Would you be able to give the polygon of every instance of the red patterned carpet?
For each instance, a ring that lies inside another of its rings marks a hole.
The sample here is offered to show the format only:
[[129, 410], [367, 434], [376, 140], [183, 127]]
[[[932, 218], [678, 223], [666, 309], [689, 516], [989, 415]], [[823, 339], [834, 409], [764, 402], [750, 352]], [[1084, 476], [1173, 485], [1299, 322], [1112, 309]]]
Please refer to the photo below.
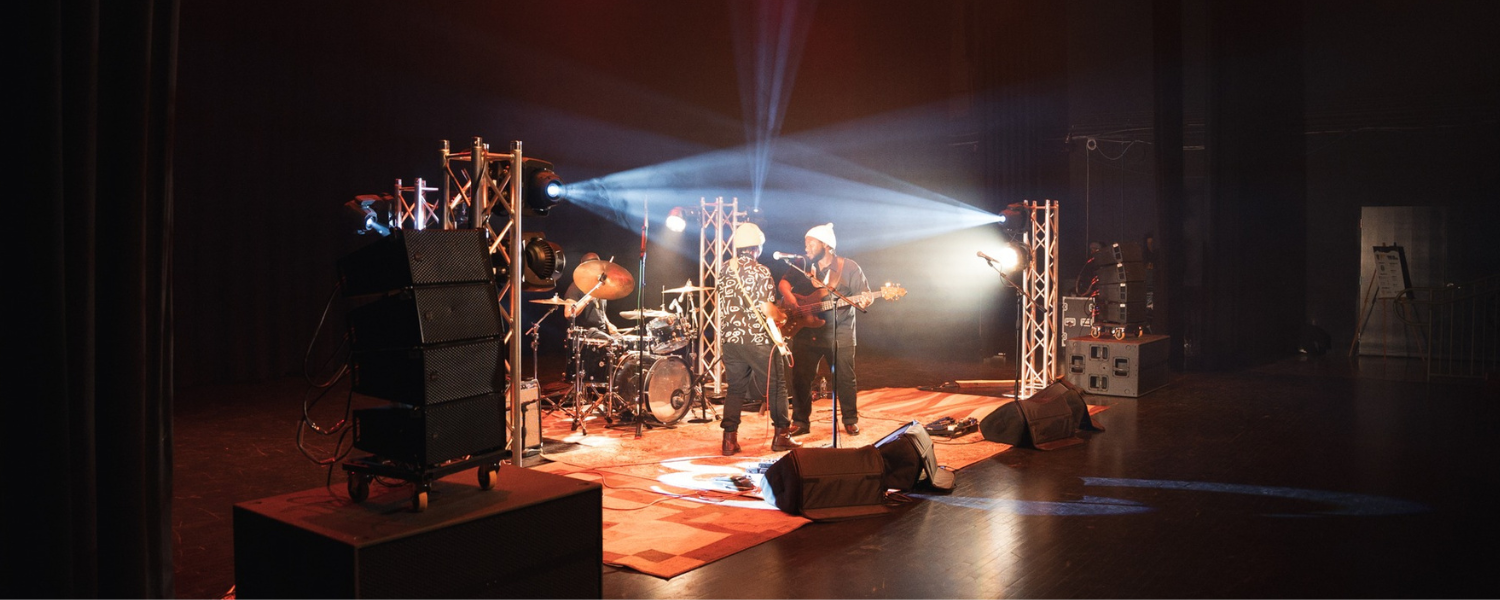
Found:
[[[668, 579], [797, 529], [811, 521], [784, 513], [762, 500], [758, 489], [737, 491], [728, 478], [775, 461], [784, 453], [770, 451], [772, 428], [767, 414], [744, 414], [739, 432], [743, 452], [730, 458], [719, 455], [722, 428], [716, 422], [694, 423], [682, 422], [671, 428], [646, 428], [638, 439], [633, 427], [608, 428], [601, 422], [590, 425], [587, 436], [574, 430], [560, 411], [543, 418], [547, 462], [537, 469], [604, 483], [604, 557], [607, 564], [623, 566]], [[901, 425], [916, 420], [925, 423], [944, 417], [979, 419], [1012, 399], [989, 396], [922, 391], [912, 388], [884, 388], [860, 392], [861, 434], [852, 437], [840, 431], [839, 447], [871, 445]], [[939, 464], [955, 471], [1009, 449], [1009, 445], [985, 441], [977, 432], [953, 439], [936, 438], [934, 451]], [[829, 446], [832, 440], [832, 408], [829, 400], [814, 403], [812, 433], [796, 438], [807, 447]], [[1090, 407], [1096, 413], [1104, 407]]]

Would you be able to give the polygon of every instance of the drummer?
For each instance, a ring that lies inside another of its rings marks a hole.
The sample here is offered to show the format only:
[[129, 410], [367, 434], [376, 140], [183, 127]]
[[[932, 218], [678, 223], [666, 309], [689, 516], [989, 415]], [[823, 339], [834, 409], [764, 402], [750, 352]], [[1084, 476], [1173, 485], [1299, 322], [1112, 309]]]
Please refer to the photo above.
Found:
[[[570, 283], [565, 295], [566, 299], [575, 301], [576, 303], [564, 306], [564, 314], [572, 323], [572, 327], [577, 327], [595, 329], [606, 332], [612, 336], [618, 336], [621, 332], [607, 319], [607, 300], [590, 296], [575, 283]], [[596, 253], [590, 252], [581, 256], [580, 269], [583, 263], [601, 259]]]

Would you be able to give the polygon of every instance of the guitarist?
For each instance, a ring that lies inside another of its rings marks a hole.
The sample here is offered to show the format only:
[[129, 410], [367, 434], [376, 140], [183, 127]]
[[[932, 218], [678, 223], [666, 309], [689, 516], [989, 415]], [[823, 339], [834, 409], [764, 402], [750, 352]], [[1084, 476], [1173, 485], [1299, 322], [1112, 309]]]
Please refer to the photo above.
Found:
[[779, 336], [776, 326], [764, 313], [763, 305], [774, 305], [775, 293], [769, 269], [757, 262], [766, 237], [756, 224], [744, 223], [735, 228], [732, 240], [735, 257], [727, 261], [717, 277], [718, 299], [722, 316], [720, 334], [722, 359], [728, 388], [724, 401], [722, 455], [729, 456], [741, 451], [737, 436], [742, 406], [750, 397], [768, 402], [775, 432], [772, 451], [791, 450], [801, 445], [790, 437], [794, 429], [788, 419], [782, 357], [773, 349]]
[[[793, 394], [792, 425], [802, 433], [808, 432], [810, 425], [812, 383], [817, 374], [820, 360], [827, 361], [834, 373], [834, 391], [839, 403], [840, 419], [848, 435], [858, 435], [857, 391], [855, 372], [856, 308], [844, 305], [836, 309], [810, 315], [812, 324], [798, 331], [792, 339], [793, 362], [792, 387]], [[870, 303], [869, 286], [861, 267], [853, 260], [837, 255], [833, 223], [811, 228], [805, 235], [805, 255], [799, 268], [787, 269], [778, 285], [784, 309], [794, 319], [803, 317], [795, 308], [831, 299], [826, 289], [832, 289], [853, 300], [862, 308]]]

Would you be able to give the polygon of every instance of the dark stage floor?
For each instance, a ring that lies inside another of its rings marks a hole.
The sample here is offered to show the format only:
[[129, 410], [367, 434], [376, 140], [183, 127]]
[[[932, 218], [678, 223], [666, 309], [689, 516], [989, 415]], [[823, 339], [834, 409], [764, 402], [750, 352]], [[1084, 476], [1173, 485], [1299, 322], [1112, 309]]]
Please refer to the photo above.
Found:
[[[1050, 452], [1014, 449], [960, 471], [952, 495], [919, 497], [890, 516], [806, 527], [669, 581], [603, 566], [606, 597], [707, 597], [798, 598], [855, 597], [1497, 597], [1500, 591], [1491, 571], [1500, 561], [1489, 485], [1498, 473], [1492, 451], [1498, 395], [1478, 382], [1424, 383], [1413, 361], [1325, 357], [1280, 363], [1233, 373], [1179, 375], [1172, 384], [1138, 399], [1091, 396], [1090, 403], [1111, 405], [1097, 420], [1108, 429], [1081, 445]], [[233, 583], [231, 506], [235, 503], [324, 485], [328, 473], [301, 456], [293, 439], [306, 383], [291, 379], [254, 385], [192, 389], [179, 392], [175, 429], [175, 556], [179, 597], [221, 597]], [[860, 387], [935, 385], [949, 380], [1000, 378], [1001, 371], [980, 364], [884, 358], [861, 352]], [[343, 400], [329, 398], [315, 411], [322, 426], [340, 415]], [[332, 479], [342, 494], [342, 473]]]

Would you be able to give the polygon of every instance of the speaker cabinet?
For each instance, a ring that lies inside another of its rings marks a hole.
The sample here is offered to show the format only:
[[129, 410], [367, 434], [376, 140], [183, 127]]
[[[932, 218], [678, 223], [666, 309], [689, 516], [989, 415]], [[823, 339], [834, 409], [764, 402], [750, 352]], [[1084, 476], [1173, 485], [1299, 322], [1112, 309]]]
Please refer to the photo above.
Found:
[[382, 238], [342, 258], [338, 263], [342, 293], [347, 296], [381, 293], [402, 288], [425, 285], [493, 281], [494, 275], [486, 231], [477, 229], [455, 230], [399, 230], [388, 237]]
[[525, 468], [501, 467], [492, 490], [479, 490], [472, 469], [435, 481], [432, 493], [443, 498], [421, 513], [408, 512], [409, 488], [394, 488], [357, 505], [331, 496], [323, 487], [234, 505], [234, 579], [239, 598], [598, 598], [602, 596], [602, 488], [599, 484]]
[[488, 282], [476, 284], [431, 286], [407, 289], [350, 310], [348, 317], [354, 351], [363, 351], [394, 348], [407, 348], [427, 344], [435, 344], [503, 335], [497, 288]]
[[354, 446], [383, 458], [412, 465], [433, 465], [465, 456], [500, 449], [506, 446], [506, 416], [502, 410], [506, 399], [502, 394], [486, 394], [424, 407], [397, 405], [354, 410]]
[[1142, 300], [1138, 302], [1107, 302], [1102, 305], [1101, 320], [1108, 323], [1123, 324], [1144, 323], [1147, 319], [1146, 301]]
[[785, 512], [821, 521], [873, 516], [888, 512], [883, 503], [884, 460], [879, 450], [872, 445], [859, 448], [798, 448], [791, 451], [769, 467], [765, 474], [766, 487], [770, 490], [772, 503]]
[[1109, 285], [1101, 285], [1099, 289], [1101, 298], [1106, 302], [1115, 303], [1146, 302], [1148, 287], [1145, 282], [1126, 282]]
[[1170, 374], [1168, 366], [1170, 337], [1162, 335], [1144, 335], [1124, 340], [1083, 338], [1068, 339], [1066, 343], [1066, 376], [1068, 381], [1090, 393], [1126, 397], [1139, 397], [1166, 384]]
[[1098, 270], [1099, 284], [1104, 285], [1118, 284], [1125, 282], [1145, 282], [1147, 278], [1147, 271], [1143, 263], [1137, 262], [1124, 262], [1111, 265], [1103, 265]]
[[499, 391], [502, 387], [505, 375], [502, 365], [503, 339], [497, 336], [476, 341], [412, 348], [398, 348], [359, 352], [355, 358], [353, 370], [353, 389], [358, 393], [409, 405], [422, 406]]

